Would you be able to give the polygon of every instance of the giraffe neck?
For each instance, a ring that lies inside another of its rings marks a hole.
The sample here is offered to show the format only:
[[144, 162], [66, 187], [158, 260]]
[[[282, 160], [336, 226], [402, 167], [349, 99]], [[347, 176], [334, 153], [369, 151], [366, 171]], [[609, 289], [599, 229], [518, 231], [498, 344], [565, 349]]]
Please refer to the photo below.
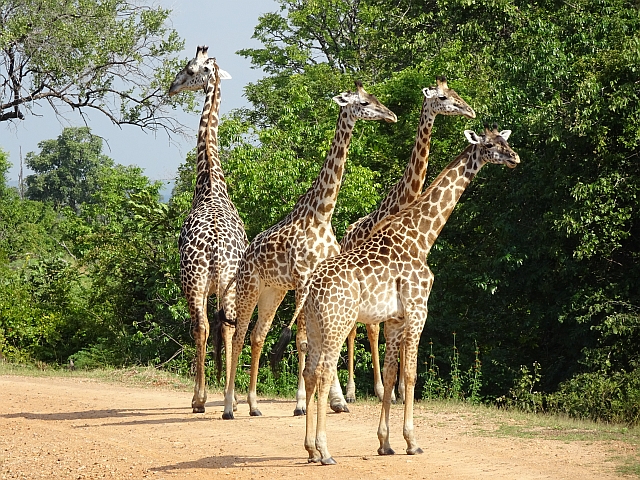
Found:
[[192, 207], [221, 194], [226, 194], [226, 185], [219, 157], [218, 144], [218, 133], [220, 98], [220, 80], [216, 69], [209, 77], [205, 86], [205, 99], [198, 132], [197, 151], [197, 167], [195, 193]]
[[480, 149], [475, 145], [470, 145], [445, 168], [429, 187], [410, 207], [391, 217], [376, 229], [387, 234], [398, 233], [399, 237], [423, 250], [424, 256], [428, 254], [464, 191], [478, 172], [484, 163], [479, 160]]
[[405, 169], [403, 176], [384, 199], [377, 211], [378, 220], [388, 215], [394, 214], [412, 204], [421, 193], [423, 187], [428, 165], [428, 160], [430, 149], [430, 142], [432, 130], [436, 114], [432, 100], [425, 98], [422, 108], [420, 122], [417, 129], [416, 137], [410, 160]]
[[314, 219], [316, 223], [330, 224], [335, 207], [344, 171], [344, 167], [356, 119], [353, 115], [350, 115], [346, 107], [342, 107], [338, 120], [334, 137], [330, 150], [318, 175], [309, 189], [297, 203], [292, 212], [293, 217], [304, 216]]

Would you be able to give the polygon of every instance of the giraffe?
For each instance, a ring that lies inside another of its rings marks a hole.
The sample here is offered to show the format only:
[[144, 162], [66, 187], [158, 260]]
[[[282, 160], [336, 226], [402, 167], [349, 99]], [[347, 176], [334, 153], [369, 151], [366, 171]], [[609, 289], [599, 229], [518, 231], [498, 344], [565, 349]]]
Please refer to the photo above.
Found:
[[[335, 374], [341, 345], [357, 321], [368, 324], [386, 322], [387, 351], [384, 362], [384, 392], [378, 434], [380, 444], [378, 455], [393, 455], [389, 439], [389, 413], [392, 393], [398, 368], [397, 360], [401, 344], [404, 351], [405, 402], [403, 435], [407, 443], [406, 453], [411, 455], [423, 453], [414, 436], [413, 417], [413, 403], [416, 378], [418, 344], [427, 316], [427, 303], [434, 277], [426, 263], [428, 253], [465, 189], [485, 163], [503, 164], [513, 169], [520, 161], [519, 156], [507, 145], [510, 130], [499, 132], [486, 128], [482, 136], [466, 129], [465, 135], [471, 144], [441, 172], [431, 185], [412, 205], [396, 214], [384, 218], [373, 230], [369, 238], [358, 247], [327, 259], [318, 266], [308, 282], [309, 291], [304, 308], [308, 339], [308, 359], [304, 372], [307, 408], [305, 446], [311, 462], [320, 462], [325, 465], [336, 463], [328, 451], [326, 436], [326, 413], [329, 388]], [[314, 394], [317, 386], [317, 424], [314, 437]]]
[[[383, 218], [396, 213], [410, 205], [421, 194], [427, 170], [432, 128], [437, 115], [461, 115], [474, 120], [476, 113], [453, 89], [449, 88], [445, 76], [437, 76], [435, 85], [422, 90], [424, 96], [420, 119], [412, 152], [402, 178], [395, 184], [377, 209], [351, 225], [340, 242], [342, 252], [351, 250], [366, 240], [375, 225]], [[378, 324], [367, 324], [366, 329], [370, 344], [374, 376], [374, 390], [379, 399], [382, 400], [383, 387], [380, 369], [378, 342], [380, 328]], [[355, 402], [354, 362], [354, 346], [356, 335], [355, 325], [347, 337], [348, 355], [348, 380], [346, 394], [346, 402]], [[330, 397], [331, 408], [337, 412], [344, 411], [345, 407], [341, 405], [342, 395]], [[394, 393], [391, 400], [395, 400]]]
[[[206, 391], [204, 367], [209, 329], [207, 310], [207, 298], [216, 293], [220, 308], [216, 316], [221, 325], [226, 351], [230, 353], [233, 327], [224, 322], [227, 316], [235, 317], [235, 291], [221, 298], [221, 291], [235, 274], [239, 261], [248, 243], [243, 223], [234, 204], [230, 201], [218, 151], [218, 133], [220, 98], [220, 79], [231, 78], [229, 74], [219, 68], [214, 58], [208, 58], [206, 46], [198, 46], [195, 57], [178, 73], [169, 90], [169, 95], [174, 95], [184, 90], [196, 91], [204, 88], [205, 99], [197, 137], [197, 169], [195, 190], [191, 209], [182, 227], [178, 242], [180, 257], [180, 275], [183, 291], [187, 301], [191, 318], [192, 332], [196, 345], [196, 369], [194, 393], [192, 407], [194, 413], [205, 413]], [[221, 355], [221, 345], [216, 347], [216, 355]]]
[[[259, 360], [264, 340], [273, 320], [276, 311], [288, 290], [296, 289], [296, 306], [295, 319], [303, 306], [299, 291], [321, 260], [339, 253], [339, 246], [332, 229], [331, 221], [342, 179], [345, 164], [354, 126], [357, 120], [383, 120], [394, 124], [398, 118], [374, 96], [365, 91], [361, 82], [356, 82], [356, 92], [345, 92], [332, 98], [341, 107], [332, 144], [319, 174], [305, 194], [301, 196], [289, 214], [282, 220], [256, 237], [249, 246], [241, 260], [236, 277], [236, 330], [234, 334], [229, 386], [225, 394], [224, 419], [233, 419], [233, 402], [235, 374], [248, 325], [254, 309], [258, 305], [258, 320], [251, 334], [251, 364], [248, 400], [251, 416], [259, 416], [256, 391]], [[299, 382], [295, 415], [305, 414], [304, 386], [302, 376], [306, 346], [304, 319], [300, 315], [296, 340], [299, 356]]]

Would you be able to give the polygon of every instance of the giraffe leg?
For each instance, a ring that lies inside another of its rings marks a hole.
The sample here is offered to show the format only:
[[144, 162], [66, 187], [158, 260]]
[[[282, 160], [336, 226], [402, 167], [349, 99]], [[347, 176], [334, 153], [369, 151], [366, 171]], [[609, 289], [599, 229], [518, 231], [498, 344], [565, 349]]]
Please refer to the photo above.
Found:
[[404, 403], [406, 398], [405, 391], [406, 387], [405, 386], [405, 377], [404, 372], [405, 356], [404, 341], [401, 343], [399, 359], [400, 358], [399, 374], [398, 385], [398, 398], [400, 403]]
[[377, 324], [367, 324], [366, 328], [371, 350], [372, 363], [374, 376], [374, 391], [379, 400], [383, 401], [384, 389], [380, 368], [379, 345], [379, 340], [380, 326]]
[[[232, 343], [235, 330], [235, 326], [227, 325], [226, 324], [222, 326], [222, 330], [225, 348], [225, 353], [227, 360], [225, 363], [225, 388], [224, 392], [225, 396], [228, 388], [228, 380], [231, 375], [231, 365], [230, 358], [232, 353], [233, 345]], [[237, 398], [234, 392], [233, 411], [237, 411]]]
[[347, 401], [343, 395], [341, 386], [338, 378], [337, 369], [334, 373], [334, 380], [332, 383], [329, 393], [329, 403], [330, 407], [334, 412], [339, 413], [350, 413], [347, 405]]
[[308, 356], [303, 373], [306, 397], [306, 429], [304, 445], [308, 453], [308, 463], [319, 463], [321, 460], [321, 455], [316, 447], [315, 436], [316, 431], [314, 426], [315, 418], [315, 394], [318, 383], [318, 376], [317, 376], [319, 361], [321, 353], [321, 338], [317, 323], [313, 321], [308, 325], [306, 320], [308, 319], [305, 311], [305, 327], [308, 327], [308, 348], [307, 352]]
[[251, 416], [261, 416], [262, 414], [258, 408], [257, 401], [257, 381], [259, 369], [259, 363], [264, 341], [273, 321], [277, 309], [286, 294], [286, 290], [277, 289], [272, 287], [267, 287], [261, 293], [258, 302], [258, 319], [251, 333], [251, 361], [250, 380], [248, 394], [249, 412]]
[[237, 403], [235, 393], [235, 379], [240, 355], [244, 343], [244, 339], [248, 326], [248, 321], [245, 323], [238, 318], [235, 331], [233, 336], [231, 354], [227, 356], [227, 368], [228, 374], [225, 391], [224, 408], [222, 418], [226, 420], [234, 419], [234, 413]]
[[[229, 380], [231, 376], [231, 360], [233, 348], [233, 339], [235, 331], [235, 327], [233, 324], [223, 323], [221, 327], [222, 339], [224, 344], [225, 360], [225, 386], [224, 391], [225, 397], [229, 386]], [[236, 304], [236, 288], [231, 288], [221, 300], [223, 310], [228, 319], [232, 321], [237, 319]], [[229, 268], [224, 270], [219, 280], [222, 285], [226, 285], [231, 281], [235, 274], [235, 269]], [[237, 411], [237, 396], [234, 390], [233, 411]]]
[[348, 367], [348, 379], [346, 391], [346, 402], [350, 403], [354, 403], [356, 401], [356, 397], [354, 375], [354, 366], [355, 346], [355, 342], [357, 331], [357, 325], [354, 325], [347, 338]]
[[395, 453], [390, 444], [389, 417], [392, 393], [394, 388], [397, 375], [398, 363], [397, 361], [399, 345], [402, 333], [401, 324], [398, 320], [388, 320], [385, 325], [386, 349], [383, 374], [384, 392], [382, 403], [381, 413], [378, 431], [378, 437], [380, 442], [380, 446], [378, 450], [378, 455], [391, 455]]
[[337, 367], [337, 358], [334, 366], [332, 362], [328, 362], [326, 357], [319, 362], [319, 367], [317, 370], [318, 386], [317, 401], [317, 420], [315, 444], [317, 450], [320, 452], [322, 465], [332, 465], [337, 463], [330, 454], [327, 446], [326, 427], [326, 421], [327, 401], [329, 392]]
[[304, 440], [304, 447], [309, 455], [308, 463], [316, 463], [320, 462], [320, 452], [316, 449], [314, 417], [315, 407], [315, 396], [317, 381], [316, 372], [316, 368], [318, 364], [318, 351], [314, 349], [309, 349], [309, 356], [302, 372], [304, 380], [306, 410], [307, 414], [305, 420], [306, 426]]
[[301, 416], [306, 414], [306, 393], [304, 376], [302, 374], [305, 367], [305, 360], [308, 349], [308, 343], [306, 329], [306, 322], [304, 316], [304, 312], [300, 312], [298, 318], [297, 317], [296, 345], [298, 353], [299, 366], [298, 370], [299, 374], [298, 383], [298, 389], [296, 395], [296, 406], [294, 410], [294, 416]]
[[248, 273], [238, 271], [239, 279], [236, 285], [236, 328], [233, 337], [231, 355], [227, 354], [227, 363], [230, 356], [231, 364], [227, 367], [229, 374], [225, 390], [224, 408], [222, 418], [226, 420], [230, 419], [234, 419], [235, 387], [235, 379], [240, 356], [244, 343], [245, 336], [250, 322], [251, 316], [260, 296], [260, 289], [259, 276]]
[[192, 321], [192, 334], [194, 338], [196, 347], [196, 365], [194, 394], [192, 400], [192, 409], [193, 413], [204, 413], [207, 398], [205, 372], [204, 368], [206, 355], [207, 343], [210, 328], [207, 316], [207, 300], [206, 295], [202, 295], [195, 299], [189, 298], [189, 302]]
[[334, 373], [334, 379], [330, 388], [329, 393], [329, 401], [330, 407], [334, 412], [339, 413], [349, 413], [347, 402], [343, 394], [342, 390], [337, 374], [337, 369]]
[[407, 332], [403, 341], [404, 359], [404, 381], [405, 385], [404, 408], [404, 418], [403, 435], [407, 444], [406, 452], [410, 455], [420, 454], [424, 451], [419, 447], [414, 435], [413, 412], [414, 395], [417, 372], [417, 357], [419, 340], [422, 328], [410, 328]]
[[409, 283], [400, 286], [399, 291], [401, 300], [404, 306], [404, 325], [398, 342], [402, 350], [404, 387], [404, 416], [403, 435], [407, 444], [406, 454], [412, 455], [424, 453], [415, 439], [413, 419], [413, 409], [417, 369], [417, 359], [419, 342], [428, 314], [427, 304], [433, 283], [433, 274], [426, 265], [422, 276], [427, 282], [420, 288], [415, 288]]
[[317, 383], [316, 368], [318, 362], [318, 358], [310, 353], [308, 361], [303, 372], [303, 376], [305, 384], [306, 398], [306, 430], [304, 444], [309, 456], [308, 463], [318, 463], [321, 459], [321, 455], [316, 446], [315, 441], [314, 414], [315, 404], [314, 397]]

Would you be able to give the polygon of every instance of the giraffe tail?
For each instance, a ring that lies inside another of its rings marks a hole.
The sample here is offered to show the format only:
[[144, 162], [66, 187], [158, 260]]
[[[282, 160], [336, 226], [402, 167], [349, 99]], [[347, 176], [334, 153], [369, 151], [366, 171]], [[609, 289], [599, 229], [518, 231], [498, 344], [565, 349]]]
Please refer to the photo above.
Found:
[[[228, 319], [223, 306], [218, 310], [214, 315], [211, 331], [212, 342], [214, 347], [214, 357], [217, 379], [219, 383], [221, 378], [222, 366], [223, 330], [224, 326], [236, 326], [236, 321]], [[234, 285], [236, 281], [236, 276], [234, 276], [228, 284], [222, 294], [223, 295], [218, 294], [218, 305], [223, 305], [223, 300], [230, 287]], [[232, 353], [230, 352], [226, 352], [228, 356]]]
[[214, 360], [215, 364], [217, 381], [220, 382], [222, 369], [222, 346], [223, 331], [222, 333], [223, 323], [221, 317], [226, 318], [223, 307], [214, 314], [214, 315], [211, 333], [214, 350]]
[[276, 376], [278, 373], [278, 366], [284, 355], [284, 351], [286, 347], [290, 342], [292, 337], [292, 326], [296, 321], [302, 309], [308, 293], [308, 289], [305, 289], [300, 297], [302, 301], [298, 301], [298, 296], [296, 299], [296, 308], [292, 318], [287, 327], [285, 327], [281, 333], [278, 341], [274, 347], [270, 356], [270, 362], [272, 371]]
[[[222, 365], [223, 333], [224, 325], [231, 326], [235, 326], [235, 321], [230, 320], [227, 318], [223, 306], [214, 315], [211, 331], [212, 340], [214, 348], [214, 358], [217, 378], [218, 382], [221, 380]], [[232, 352], [226, 352], [228, 356]]]
[[278, 341], [275, 345], [270, 355], [270, 363], [272, 371], [277, 377], [279, 371], [278, 367], [284, 355], [284, 352], [287, 346], [290, 342], [292, 337], [292, 331], [291, 326], [293, 322], [283, 329], [281, 333]]

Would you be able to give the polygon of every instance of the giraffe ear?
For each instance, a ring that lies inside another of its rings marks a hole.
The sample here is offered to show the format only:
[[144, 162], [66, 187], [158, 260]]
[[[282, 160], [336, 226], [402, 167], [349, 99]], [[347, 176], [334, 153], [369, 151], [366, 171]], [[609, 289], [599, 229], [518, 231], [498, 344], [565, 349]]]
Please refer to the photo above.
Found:
[[433, 87], [429, 87], [427, 88], [423, 88], [422, 92], [426, 98], [433, 98], [437, 96], [438, 95], [438, 91], [437, 88]]
[[481, 141], [480, 137], [473, 131], [471, 130], [465, 130], [464, 132], [465, 136], [470, 143], [473, 144], [479, 144]]
[[347, 93], [340, 93], [342, 94], [333, 97], [333, 99], [339, 106], [343, 107], [349, 104], [348, 95]]
[[506, 141], [509, 137], [512, 132], [511, 130], [504, 130], [500, 132], [499, 135], [500, 136]]
[[230, 74], [224, 70], [220, 69], [218, 69], [218, 75], [220, 79], [230, 79], [232, 78]]

